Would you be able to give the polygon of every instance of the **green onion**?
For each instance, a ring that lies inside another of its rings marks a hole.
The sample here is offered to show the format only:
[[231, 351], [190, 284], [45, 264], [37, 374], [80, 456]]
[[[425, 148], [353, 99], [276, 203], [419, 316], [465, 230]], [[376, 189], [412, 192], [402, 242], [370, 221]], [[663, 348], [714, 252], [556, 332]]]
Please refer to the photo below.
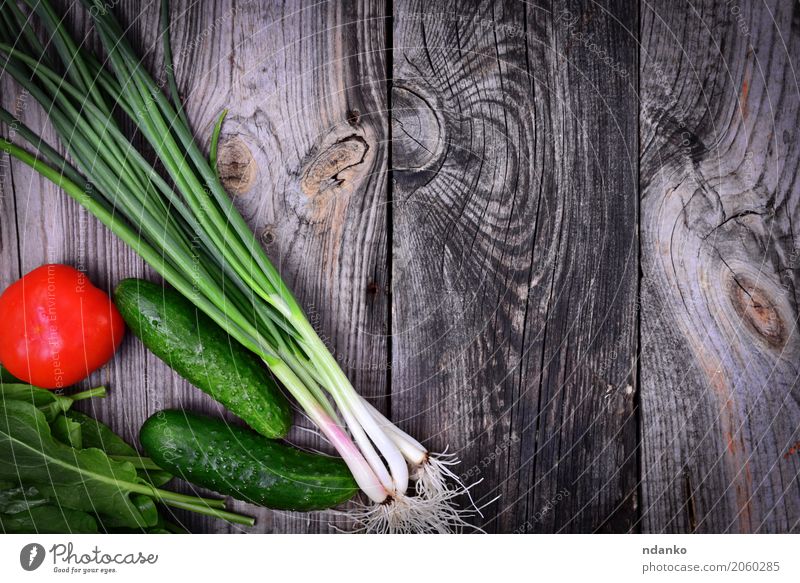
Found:
[[[270, 261], [221, 184], [216, 167], [217, 145], [225, 113], [221, 115], [212, 135], [210, 158], [205, 157], [195, 142], [178, 95], [171, 57], [168, 2], [162, 2], [161, 25], [171, 103], [146, 71], [124, 36], [121, 27], [100, 0], [84, 0], [107, 54], [107, 67], [72, 40], [48, 1], [24, 0], [31, 12], [37, 16], [59, 61], [50, 62], [26, 15], [8, 0], [0, 3], [0, 53], [6, 56], [4, 68], [46, 110], [70, 161], [4, 110], [0, 110], [0, 119], [18, 129], [17, 134], [37, 150], [38, 156], [2, 138], [0, 148], [57, 184], [136, 251], [171, 284], [242, 344], [260, 356], [343, 458], [370, 502], [350, 512], [364, 530], [382, 532], [453, 531], [468, 525], [463, 518], [475, 511], [459, 510], [454, 501], [467, 490], [448, 467], [457, 461], [450, 455], [433, 456], [421, 444], [400, 430], [358, 395]], [[153, 149], [165, 171], [161, 176], [134, 146], [117, 123], [119, 113], [129, 117]], [[407, 494], [410, 479], [414, 482], [414, 495]], [[173, 505], [192, 504], [172, 499]]]

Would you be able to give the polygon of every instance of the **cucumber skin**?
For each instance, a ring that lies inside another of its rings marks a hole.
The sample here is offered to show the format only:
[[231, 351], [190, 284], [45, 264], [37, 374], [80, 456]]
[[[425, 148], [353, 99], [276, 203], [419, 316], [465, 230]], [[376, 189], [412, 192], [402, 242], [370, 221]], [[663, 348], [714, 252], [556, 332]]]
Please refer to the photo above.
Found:
[[262, 435], [272, 438], [285, 437], [292, 423], [292, 413], [289, 403], [268, 373], [260, 359], [233, 339], [220, 327], [177, 291], [147, 281], [136, 279], [125, 279], [118, 284], [114, 293], [115, 303], [129, 328], [144, 344], [147, 348], [192, 384], [208, 394]]
[[221, 494], [274, 509], [302, 511], [319, 510], [333, 507], [353, 497], [358, 487], [347, 466], [341, 459], [305, 452], [285, 444], [267, 439], [246, 429], [229, 424], [224, 421], [181, 410], [163, 410], [147, 419], [140, 430], [140, 441], [148, 456], [161, 467], [178, 477]]

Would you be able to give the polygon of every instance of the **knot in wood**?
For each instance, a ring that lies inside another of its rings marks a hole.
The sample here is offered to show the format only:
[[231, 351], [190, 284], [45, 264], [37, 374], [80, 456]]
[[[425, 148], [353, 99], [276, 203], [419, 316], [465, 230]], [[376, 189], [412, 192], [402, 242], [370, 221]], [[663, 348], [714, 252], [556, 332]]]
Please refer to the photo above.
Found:
[[772, 347], [781, 348], [787, 343], [787, 328], [776, 302], [772, 299], [767, 291], [757, 286], [746, 277], [739, 276], [731, 279], [730, 288], [731, 301], [737, 313], [754, 333]]
[[217, 158], [217, 167], [221, 181], [228, 192], [237, 195], [241, 195], [250, 191], [256, 182], [257, 172], [257, 166], [251, 152], [246, 143], [237, 137], [233, 137], [222, 143], [219, 148]]
[[440, 119], [434, 99], [421, 88], [407, 81], [400, 81], [392, 88], [392, 142], [393, 168], [400, 170], [414, 170], [421, 169], [434, 163], [444, 155], [444, 125]]
[[370, 145], [359, 135], [349, 135], [338, 140], [316, 154], [307, 165], [301, 179], [301, 190], [310, 197], [334, 188], [341, 187], [349, 177], [344, 172], [363, 163]]
[[262, 231], [260, 236], [262, 243], [266, 246], [273, 244], [275, 240], [275, 227], [272, 225], [267, 225]]

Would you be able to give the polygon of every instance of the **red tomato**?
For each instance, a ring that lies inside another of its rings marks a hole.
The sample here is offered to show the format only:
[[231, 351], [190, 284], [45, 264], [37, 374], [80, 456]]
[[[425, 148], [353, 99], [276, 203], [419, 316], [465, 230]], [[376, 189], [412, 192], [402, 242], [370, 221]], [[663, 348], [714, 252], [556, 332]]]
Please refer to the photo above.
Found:
[[51, 389], [61, 388], [78, 382], [111, 359], [121, 342], [125, 331], [124, 321], [107, 294], [92, 285], [84, 274], [69, 266], [52, 264], [35, 269], [7, 288], [0, 297], [0, 362], [14, 376], [36, 386]]

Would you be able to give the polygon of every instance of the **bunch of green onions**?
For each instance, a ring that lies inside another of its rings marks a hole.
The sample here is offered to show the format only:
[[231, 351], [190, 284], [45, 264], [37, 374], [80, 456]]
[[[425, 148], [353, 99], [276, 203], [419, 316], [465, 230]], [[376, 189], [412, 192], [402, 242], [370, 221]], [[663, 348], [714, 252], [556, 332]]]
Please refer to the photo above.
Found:
[[[0, 52], [7, 57], [3, 68], [45, 109], [72, 163], [7, 111], [0, 109], [0, 118], [39, 152], [37, 156], [3, 138], [0, 148], [60, 186], [145, 259], [161, 276], [247, 348], [259, 355], [342, 457], [370, 502], [350, 513], [363, 530], [385, 532], [453, 531], [465, 526], [466, 510], [457, 508], [455, 499], [467, 491], [448, 467], [457, 461], [452, 456], [433, 456], [420, 443], [401, 431], [357, 394], [226, 193], [215, 171], [217, 145], [224, 112], [213, 131], [209, 161], [196, 145], [177, 94], [169, 43], [167, 2], [162, 3], [162, 29], [171, 102], [147, 72], [124, 37], [121, 26], [99, 0], [84, 0], [107, 54], [108, 67], [72, 39], [47, 0], [24, 0], [46, 30], [49, 45], [45, 47], [31, 29], [30, 18], [13, 1], [3, 0], [0, 6]], [[123, 133], [115, 118], [121, 112], [132, 120], [154, 151], [166, 174], [160, 175]], [[407, 495], [410, 479], [415, 491]]]

